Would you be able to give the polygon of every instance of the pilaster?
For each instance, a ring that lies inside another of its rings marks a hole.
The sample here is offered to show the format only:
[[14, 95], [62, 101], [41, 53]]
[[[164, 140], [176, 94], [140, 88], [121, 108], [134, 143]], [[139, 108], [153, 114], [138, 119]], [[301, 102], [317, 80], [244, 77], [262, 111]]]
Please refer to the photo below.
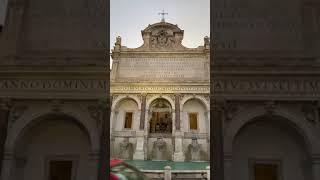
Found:
[[175, 136], [174, 151], [173, 158], [171, 158], [175, 161], [183, 161], [185, 160], [185, 156], [183, 150], [183, 132], [179, 131], [177, 131], [175, 132]]
[[136, 149], [134, 153], [133, 158], [135, 160], [144, 160], [145, 158], [145, 151], [144, 146], [145, 148], [144, 141], [144, 131], [137, 131], [136, 134], [137, 141], [136, 144]]

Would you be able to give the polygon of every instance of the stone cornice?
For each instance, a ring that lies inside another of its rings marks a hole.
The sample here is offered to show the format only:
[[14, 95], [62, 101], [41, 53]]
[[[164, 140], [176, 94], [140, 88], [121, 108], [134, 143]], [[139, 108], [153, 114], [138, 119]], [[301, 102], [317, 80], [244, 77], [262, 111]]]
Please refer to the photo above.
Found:
[[223, 97], [229, 99], [249, 100], [260, 99], [275, 99], [288, 100], [292, 99], [301, 100], [316, 100], [320, 98], [320, 77], [317, 78], [313, 77], [300, 78], [300, 77], [293, 78], [289, 76], [285, 78], [277, 76], [273, 77], [254, 77], [256, 78], [240, 77], [234, 78], [234, 76], [230, 76], [222, 78], [217, 78], [211, 82], [213, 82], [211, 87], [215, 96]]
[[129, 58], [136, 57], [151, 57], [149, 58], [156, 57], [173, 57], [177, 56], [182, 57], [198, 56], [203, 57], [208, 55], [210, 53], [202, 49], [194, 49], [196, 50], [182, 51], [124, 51], [113, 53], [114, 54], [112, 55], [117, 54], [118, 57], [131, 57]]
[[235, 76], [242, 76], [249, 75], [247, 76], [253, 75], [260, 76], [264, 75], [282, 77], [290, 76], [301, 77], [301, 78], [311, 76], [315, 77], [316, 76], [320, 76], [320, 68], [308, 69], [303, 69], [303, 68], [295, 70], [292, 70], [292, 68], [274, 68], [276, 67], [270, 68], [255, 68], [253, 71], [252, 68], [251, 68], [246, 67], [242, 68], [236, 68], [232, 67], [234, 68], [218, 68], [213, 70], [212, 73], [216, 76], [222, 77]]
[[188, 84], [183, 84], [185, 85], [179, 84], [167, 84], [159, 85], [161, 84], [154, 85], [148, 84], [150, 85], [144, 84], [146, 85], [138, 84], [129, 84], [131, 85], [125, 84], [118, 84], [116, 85], [111, 85], [110, 90], [111, 93], [130, 93], [128, 94], [135, 93], [192, 93], [203, 94], [207, 94], [211, 91], [210, 90], [209, 84], [192, 84], [194, 85]]
[[291, 53], [293, 54], [287, 53], [276, 53], [272, 54], [272, 53], [268, 54], [262, 53], [261, 54], [257, 53], [248, 53], [241, 54], [231, 54], [223, 55], [215, 52], [214, 59], [214, 66], [225, 67], [231, 66], [238, 67], [242, 66], [246, 67], [250, 66], [251, 70], [254, 66], [263, 68], [274, 67], [285, 67], [292, 68], [293, 66], [300, 67], [320, 67], [320, 57], [316, 56], [307, 55], [299, 54]]

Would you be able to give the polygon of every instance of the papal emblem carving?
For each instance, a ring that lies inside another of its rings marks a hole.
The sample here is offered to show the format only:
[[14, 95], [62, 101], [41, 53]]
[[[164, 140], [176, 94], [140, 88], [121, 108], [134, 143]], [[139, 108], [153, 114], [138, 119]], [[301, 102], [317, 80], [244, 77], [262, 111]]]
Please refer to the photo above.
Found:
[[172, 47], [173, 44], [175, 44], [174, 38], [168, 34], [169, 33], [164, 30], [160, 30], [156, 35], [152, 36], [151, 41], [151, 47], [154, 48], [165, 48]]

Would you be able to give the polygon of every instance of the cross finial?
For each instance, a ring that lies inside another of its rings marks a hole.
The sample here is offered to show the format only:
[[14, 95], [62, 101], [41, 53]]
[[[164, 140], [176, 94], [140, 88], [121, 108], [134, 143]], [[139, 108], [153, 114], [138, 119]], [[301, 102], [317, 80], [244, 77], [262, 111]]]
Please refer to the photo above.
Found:
[[169, 14], [167, 13], [165, 13], [163, 9], [162, 12], [157, 14], [162, 15], [162, 17], [161, 22], [165, 22], [165, 20], [164, 16]]

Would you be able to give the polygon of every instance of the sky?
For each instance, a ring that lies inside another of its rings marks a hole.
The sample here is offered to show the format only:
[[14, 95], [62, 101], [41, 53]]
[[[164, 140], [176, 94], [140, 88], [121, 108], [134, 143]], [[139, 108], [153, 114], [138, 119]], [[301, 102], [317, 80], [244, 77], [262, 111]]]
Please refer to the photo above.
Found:
[[184, 32], [184, 38], [182, 42], [183, 45], [190, 48], [194, 48], [204, 44], [203, 38], [210, 35], [210, 0], [110, 0], [110, 48], [113, 48], [117, 36], [121, 36], [122, 40], [121, 42], [123, 46], [127, 46], [129, 48], [137, 48], [143, 44], [141, 33], [141, 30], [145, 29], [149, 24], [160, 22], [162, 16], [158, 14], [163, 10], [169, 14], [165, 16], [165, 21], [173, 24], [177, 24]]

